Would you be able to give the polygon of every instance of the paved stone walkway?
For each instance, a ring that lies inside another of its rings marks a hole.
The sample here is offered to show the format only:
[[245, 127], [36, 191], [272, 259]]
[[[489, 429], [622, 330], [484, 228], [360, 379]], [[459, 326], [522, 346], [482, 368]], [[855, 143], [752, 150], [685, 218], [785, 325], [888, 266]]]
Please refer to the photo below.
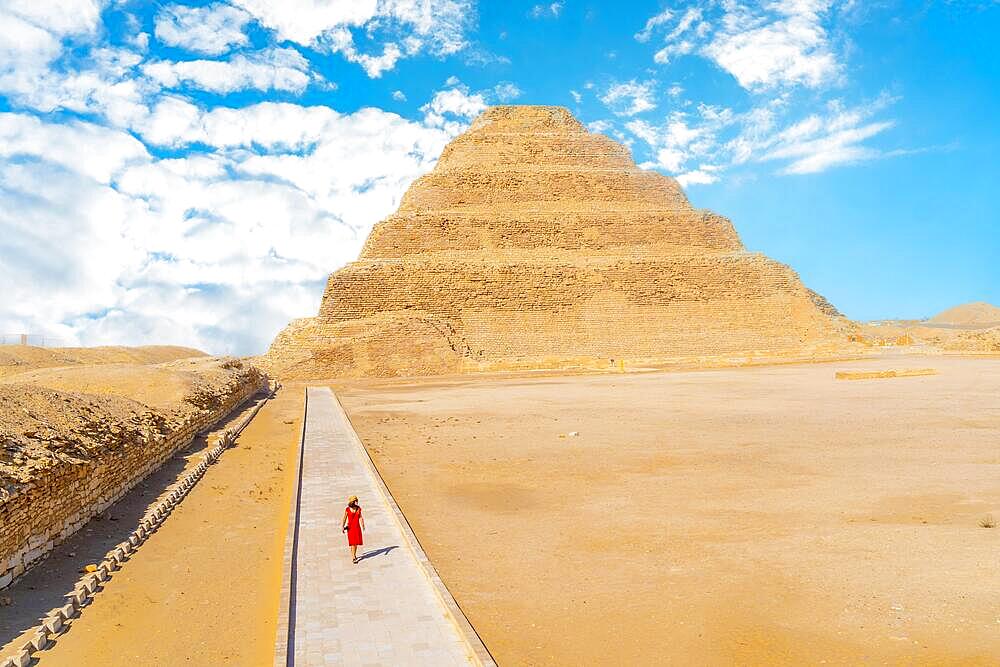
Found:
[[[286, 646], [280, 636], [276, 663], [301, 666], [324, 665], [493, 665], [489, 655], [437, 576], [375, 470], [332, 390], [324, 388], [309, 388], [299, 491], [297, 545], [286, 570], [288, 607], [281, 624], [290, 629]], [[357, 565], [352, 564], [341, 522], [348, 496], [359, 495], [367, 528]]]

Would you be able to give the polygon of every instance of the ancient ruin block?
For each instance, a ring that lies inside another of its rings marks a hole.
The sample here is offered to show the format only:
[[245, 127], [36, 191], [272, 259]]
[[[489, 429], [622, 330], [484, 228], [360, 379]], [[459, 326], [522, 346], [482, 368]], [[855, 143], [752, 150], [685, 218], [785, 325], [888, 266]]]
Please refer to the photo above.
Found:
[[590, 133], [562, 107], [492, 107], [446, 147], [434, 170], [413, 182], [395, 213], [374, 227], [358, 260], [331, 275], [317, 317], [295, 320], [277, 336], [263, 362], [276, 374], [301, 378], [448, 374], [524, 368], [608, 368], [757, 355], [788, 355], [846, 342], [843, 317], [823, 298], [805, 287], [793, 270], [760, 254], [746, 252], [731, 222], [716, 214], [693, 208], [675, 179], [636, 167], [625, 147], [604, 136]]

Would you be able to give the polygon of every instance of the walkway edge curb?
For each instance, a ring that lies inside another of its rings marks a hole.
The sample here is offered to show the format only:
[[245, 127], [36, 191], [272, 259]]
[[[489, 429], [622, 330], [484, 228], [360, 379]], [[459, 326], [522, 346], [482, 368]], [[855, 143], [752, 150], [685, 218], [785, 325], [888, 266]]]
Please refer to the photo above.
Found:
[[336, 393], [330, 389], [336, 408], [341, 411], [350, 430], [350, 436], [359, 451], [362, 462], [369, 471], [378, 489], [391, 510], [409, 548], [421, 566], [435, 593], [448, 612], [452, 622], [467, 645], [475, 661], [483, 667], [496, 667], [497, 663], [449, 590], [441, 579], [388, 488], [360, 438], [348, 414]]
[[295, 467], [292, 497], [289, 508], [289, 515], [284, 547], [282, 585], [279, 604], [274, 657], [274, 667], [284, 667], [293, 664], [294, 648], [294, 627], [295, 563], [297, 558], [300, 499], [302, 480], [302, 469], [308, 412], [308, 388], [303, 387], [304, 399], [302, 425]]

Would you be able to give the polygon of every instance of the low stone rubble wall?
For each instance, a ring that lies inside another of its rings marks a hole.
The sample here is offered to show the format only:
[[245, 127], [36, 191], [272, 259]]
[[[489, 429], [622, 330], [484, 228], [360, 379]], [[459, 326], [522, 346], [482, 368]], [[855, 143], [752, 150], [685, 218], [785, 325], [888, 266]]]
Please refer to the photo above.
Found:
[[234, 428], [227, 429], [199, 463], [185, 474], [171, 487], [162, 500], [150, 506], [136, 528], [120, 543], [106, 554], [105, 558], [82, 576], [71, 591], [63, 596], [64, 606], [54, 608], [42, 619], [41, 623], [25, 632], [28, 638], [11, 656], [0, 658], [0, 667], [27, 667], [37, 661], [35, 654], [48, 648], [55, 638], [68, 631], [72, 623], [92, 601], [93, 597], [104, 588], [105, 584], [131, 557], [150, 535], [158, 529], [174, 509], [203, 477], [211, 465], [216, 463], [226, 448], [233, 446], [236, 439], [261, 409], [266, 401], [280, 389], [280, 384], [271, 388], [266, 379], [262, 387], [269, 392]]
[[150, 437], [146, 441], [110, 451], [92, 460], [81, 463], [64, 462], [49, 469], [43, 475], [8, 494], [0, 496], [0, 589], [8, 587], [60, 543], [158, 469], [178, 450], [189, 445], [198, 433], [218, 422], [249, 398], [267, 387], [266, 377], [262, 383], [258, 380], [248, 381], [219, 405], [192, 418], [181, 428], [164, 437]]

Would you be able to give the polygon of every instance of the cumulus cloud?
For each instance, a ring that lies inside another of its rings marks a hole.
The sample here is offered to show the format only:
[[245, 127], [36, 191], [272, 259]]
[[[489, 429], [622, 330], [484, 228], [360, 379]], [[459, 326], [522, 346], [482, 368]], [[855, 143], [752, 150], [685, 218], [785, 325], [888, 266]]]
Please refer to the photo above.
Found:
[[226, 52], [233, 47], [248, 44], [248, 39], [242, 30], [251, 17], [246, 12], [226, 4], [215, 3], [204, 7], [190, 7], [182, 5], [171, 5], [162, 9], [156, 17], [154, 34], [159, 41], [165, 44], [208, 55], [218, 55]]
[[347, 2], [330, 2], [326, 0], [286, 0], [282, 2], [274, 2], [270, 0], [235, 0], [234, 4], [241, 7], [255, 17], [263, 26], [275, 30], [279, 39], [291, 41], [306, 46], [313, 44], [323, 33], [340, 27], [351, 26], [363, 26], [376, 16], [377, 4], [376, 0], [354, 0]]
[[272, 48], [244, 55], [240, 54], [226, 60], [161, 61], [145, 63], [142, 67], [143, 73], [158, 84], [166, 88], [191, 87], [222, 94], [248, 89], [300, 92], [309, 84], [312, 76], [308, 62], [297, 50], [290, 48]]
[[[0, 2], [0, 93], [5, 93], [17, 100], [49, 111], [59, 107], [61, 97], [76, 97], [79, 108], [87, 105], [80, 98], [91, 95], [121, 98], [120, 91], [110, 91], [100, 77], [81, 77], [74, 73], [54, 74], [49, 67], [63, 52], [64, 44], [90, 44], [96, 36], [104, 3], [93, 0], [64, 0], [59, 3], [12, 1]], [[106, 53], [114, 49], [101, 49]]]
[[315, 312], [327, 273], [354, 258], [373, 224], [395, 209], [408, 183], [431, 168], [451, 135], [477, 107], [474, 94], [464, 101], [454, 94], [434, 98], [428, 108], [451, 119], [444, 129], [371, 108], [344, 115], [324, 106], [266, 103], [246, 107], [203, 109], [179, 97], [165, 97], [155, 108], [142, 139], [179, 150], [196, 144], [200, 148], [180, 158], [156, 158], [131, 133], [83, 122], [55, 124], [24, 114], [0, 114], [0, 280], [16, 286], [0, 310], [0, 326], [5, 329], [47, 332], [86, 344], [170, 342], [192, 345], [215, 352], [258, 353], [289, 319]]
[[107, 3], [101, 0], [61, 0], [57, 2], [33, 2], [25, 0], [8, 0], [0, 6], [0, 14], [4, 21], [18, 21], [21, 26], [28, 24], [38, 27], [55, 36], [61, 36], [92, 32], [97, 26], [101, 11]]
[[353, 34], [347, 28], [339, 28], [330, 32], [326, 36], [327, 47], [331, 52], [339, 53], [350, 62], [359, 64], [370, 78], [379, 78], [384, 72], [392, 70], [400, 59], [404, 57], [404, 53], [398, 44], [391, 42], [383, 44], [381, 55], [373, 55], [360, 52], [355, 45]]
[[655, 82], [651, 81], [639, 82], [634, 79], [627, 82], [612, 84], [600, 99], [615, 114], [621, 116], [633, 116], [656, 108], [654, 88]]
[[483, 93], [471, 93], [468, 88], [455, 79], [452, 83], [456, 87], [437, 91], [430, 101], [421, 108], [425, 115], [425, 122], [428, 126], [443, 128], [450, 134], [455, 135], [462, 129], [467, 122], [485, 111], [488, 106]]
[[[330, 2], [323, 0], [288, 0], [279, 3], [266, 0], [234, 0], [237, 4], [257, 19], [263, 26], [275, 30], [279, 39], [342, 54], [350, 62], [359, 64], [373, 79], [394, 68], [399, 60], [426, 51], [439, 56], [454, 54], [468, 47], [467, 31], [474, 17], [472, 0], [360, 0], [349, 2]], [[363, 37], [369, 44], [363, 49], [357, 45], [357, 37]]]
[[45, 123], [30, 115], [0, 112], [0, 158], [32, 157], [43, 158], [47, 162], [78, 173], [99, 183], [106, 184], [128, 163], [149, 160], [149, 155], [144, 145], [131, 135], [86, 122], [72, 121], [65, 124], [53, 124]]

